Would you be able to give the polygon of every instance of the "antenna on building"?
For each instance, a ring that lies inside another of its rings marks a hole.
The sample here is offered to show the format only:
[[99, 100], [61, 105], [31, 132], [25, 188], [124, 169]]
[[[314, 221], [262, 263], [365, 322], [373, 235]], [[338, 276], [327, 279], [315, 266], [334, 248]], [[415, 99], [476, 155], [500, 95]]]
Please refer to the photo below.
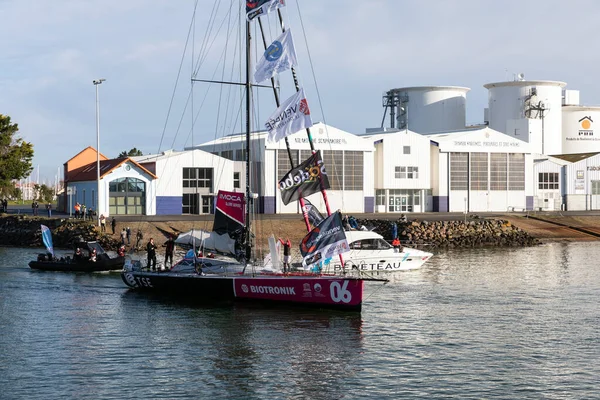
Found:
[[526, 80], [523, 78], [525, 77], [524, 73], [520, 73], [517, 75], [517, 79], [518, 81], [522, 81]]

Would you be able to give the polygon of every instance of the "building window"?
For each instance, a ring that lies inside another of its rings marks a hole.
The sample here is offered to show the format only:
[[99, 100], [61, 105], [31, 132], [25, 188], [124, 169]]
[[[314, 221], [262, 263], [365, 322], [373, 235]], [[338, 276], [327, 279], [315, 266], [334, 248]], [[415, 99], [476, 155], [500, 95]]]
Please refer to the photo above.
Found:
[[406, 154], [411, 154], [411, 150], [410, 146], [403, 146], [403, 154], [408, 155]]
[[407, 167], [407, 178], [410, 179], [418, 179], [418, 167], [409, 167], [411, 166]]
[[385, 205], [386, 203], [386, 190], [384, 189], [377, 189], [376, 192], [376, 205], [378, 206]]
[[489, 187], [488, 182], [488, 153], [471, 153], [471, 168], [470, 172], [471, 188], [473, 190], [480, 190], [487, 191]]
[[539, 174], [539, 179], [538, 184], [539, 189], [546, 190], [555, 190], [559, 189], [559, 173], [553, 173], [543, 172]]
[[509, 190], [517, 190], [521, 191], [525, 190], [525, 158], [524, 154], [509, 153], [508, 156], [509, 165], [508, 163], [508, 178], [509, 182], [508, 187]]
[[221, 157], [231, 160], [233, 160], [233, 150], [226, 150], [221, 152]]
[[398, 179], [406, 179], [406, 167], [396, 166], [395, 169], [395, 178]]
[[213, 168], [183, 168], [183, 180], [182, 182], [183, 188], [208, 188], [212, 193], [213, 175]]
[[594, 195], [599, 195], [600, 193], [600, 181], [591, 181], [591, 194]]
[[[285, 150], [277, 150], [277, 176], [278, 180], [282, 179], [292, 168], [290, 162], [288, 152]], [[291, 150], [292, 157], [294, 166], [298, 166], [298, 151], [294, 150]]]
[[500, 190], [504, 191], [507, 190], [507, 153], [490, 153], [490, 165], [491, 169], [490, 178], [490, 190]]
[[363, 151], [344, 151], [344, 190], [363, 190], [363, 173], [364, 169], [363, 164]]
[[145, 193], [146, 185], [144, 181], [134, 178], [120, 178], [109, 182], [109, 211], [110, 215], [145, 215]]
[[398, 179], [418, 179], [418, 167], [408, 166], [410, 167], [400, 166], [396, 166], [395, 169], [395, 178]]
[[450, 153], [450, 190], [468, 190], [468, 153]]
[[198, 199], [199, 195], [191, 193], [192, 194], [183, 193], [182, 204], [182, 214], [198, 214], [199, 210]]
[[342, 190], [343, 186], [344, 160], [343, 151], [339, 150], [326, 150], [322, 152], [322, 158], [326, 169], [331, 190]]
[[240, 172], [234, 172], [233, 175], [233, 187], [236, 188], [240, 188]]

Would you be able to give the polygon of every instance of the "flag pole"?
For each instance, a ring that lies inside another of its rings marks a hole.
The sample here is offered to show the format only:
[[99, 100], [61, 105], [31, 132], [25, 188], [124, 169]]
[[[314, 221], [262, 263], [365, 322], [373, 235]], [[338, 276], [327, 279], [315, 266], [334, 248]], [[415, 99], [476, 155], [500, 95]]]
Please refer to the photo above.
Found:
[[[327, 215], [330, 216], [331, 212], [326, 190], [323, 188], [321, 180], [321, 193], [326, 207]], [[312, 153], [315, 154], [316, 152], [312, 138], [310, 128], [306, 128], [307, 137], [310, 147]], [[292, 65], [291, 69], [295, 87], [297, 92], [300, 90], [297, 74], [295, 69]], [[278, 8], [277, 11], [278, 16], [282, 32], [285, 32], [285, 27], [282, 14], [280, 8]], [[339, 258], [341, 263], [342, 272], [345, 272], [345, 268], [343, 258], [341, 254], [339, 254]], [[306, 219], [309, 219], [304, 208], [304, 202], [301, 198], [301, 203], [302, 209]]]

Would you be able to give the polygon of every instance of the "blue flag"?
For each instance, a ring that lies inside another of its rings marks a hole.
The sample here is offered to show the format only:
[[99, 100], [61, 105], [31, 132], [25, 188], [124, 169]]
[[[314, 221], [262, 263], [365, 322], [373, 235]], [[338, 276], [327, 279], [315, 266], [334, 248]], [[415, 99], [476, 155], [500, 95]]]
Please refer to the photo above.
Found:
[[43, 225], [41, 225], [42, 236], [43, 242], [46, 247], [47, 251], [52, 254], [53, 258], [54, 257], [53, 244], [52, 239], [52, 235], [50, 230], [47, 226]]

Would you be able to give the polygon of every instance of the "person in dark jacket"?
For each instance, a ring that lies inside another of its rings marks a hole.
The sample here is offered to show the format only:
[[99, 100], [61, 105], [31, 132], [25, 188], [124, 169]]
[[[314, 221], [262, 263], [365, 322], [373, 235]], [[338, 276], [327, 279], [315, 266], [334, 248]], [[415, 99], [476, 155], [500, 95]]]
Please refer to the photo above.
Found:
[[280, 242], [283, 246], [283, 271], [285, 272], [289, 272], [291, 265], [291, 243], [290, 239], [286, 239], [285, 241], [280, 238], [279, 240]]
[[169, 261], [169, 264], [172, 268], [173, 264], [173, 256], [175, 245], [174, 239], [170, 235], [168, 239], [163, 246], [166, 248], [165, 251], [165, 267], [167, 263], [167, 261]]
[[116, 224], [116, 220], [113, 215], [111, 222], [112, 232], [113, 236], [115, 234]]
[[156, 251], [157, 247], [154, 242], [153, 238], [150, 238], [150, 239], [146, 247], [147, 255], [147, 265], [149, 269], [153, 271], [156, 270]]

